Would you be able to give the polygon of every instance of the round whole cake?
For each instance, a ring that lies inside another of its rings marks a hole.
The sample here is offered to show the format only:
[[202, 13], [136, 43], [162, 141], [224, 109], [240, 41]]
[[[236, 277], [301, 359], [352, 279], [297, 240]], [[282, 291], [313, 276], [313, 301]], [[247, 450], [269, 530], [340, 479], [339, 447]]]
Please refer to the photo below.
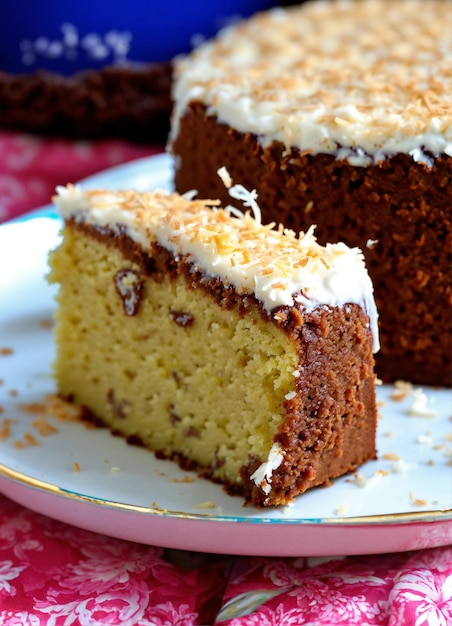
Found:
[[314, 0], [298, 6], [268, 10], [225, 30], [176, 63], [173, 90], [174, 107], [169, 147], [175, 158], [175, 185], [178, 193], [196, 189], [201, 197], [216, 197], [227, 203], [227, 193], [215, 172], [224, 165], [233, 179], [257, 191], [264, 222], [282, 223], [298, 232], [315, 224], [319, 243], [342, 241], [363, 249], [373, 282], [380, 316], [381, 350], [376, 359], [377, 374], [386, 382], [402, 378], [421, 384], [451, 385], [451, 325], [452, 73], [451, 3], [445, 0]]

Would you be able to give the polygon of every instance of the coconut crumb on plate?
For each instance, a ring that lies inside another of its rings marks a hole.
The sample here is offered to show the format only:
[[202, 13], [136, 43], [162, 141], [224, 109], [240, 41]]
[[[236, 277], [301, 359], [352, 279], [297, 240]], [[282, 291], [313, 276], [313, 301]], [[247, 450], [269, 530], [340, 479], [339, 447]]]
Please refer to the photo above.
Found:
[[436, 417], [439, 413], [437, 411], [428, 407], [428, 398], [421, 388], [420, 388], [413, 391], [414, 399], [412, 403], [407, 412], [410, 415], [415, 417], [430, 418]]

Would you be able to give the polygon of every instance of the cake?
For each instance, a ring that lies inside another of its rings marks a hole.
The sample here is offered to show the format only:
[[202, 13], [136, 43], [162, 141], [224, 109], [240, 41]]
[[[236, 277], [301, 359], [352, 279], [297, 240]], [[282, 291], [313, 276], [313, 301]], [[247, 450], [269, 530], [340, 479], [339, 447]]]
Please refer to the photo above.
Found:
[[107, 426], [116, 434], [223, 485], [230, 494], [241, 494], [246, 502], [258, 506], [285, 505], [308, 488], [324, 484], [375, 457], [376, 410], [372, 351], [378, 349], [377, 318], [371, 283], [360, 251], [341, 243], [320, 247], [312, 231], [300, 234], [262, 224], [255, 195], [234, 184], [229, 193], [249, 207], [246, 213], [235, 207], [220, 208], [218, 201], [199, 200], [163, 191], [146, 192], [97, 190], [85, 191], [73, 186], [59, 188], [55, 202], [64, 219], [62, 243], [51, 255], [49, 281], [58, 285], [55, 338], [57, 353], [54, 370], [59, 394], [82, 408], [84, 416]]
[[166, 142], [168, 134], [171, 105], [171, 95], [172, 61], [162, 62], [109, 66], [96, 70], [87, 68], [67, 77], [49, 70], [28, 74], [14, 74], [0, 71], [0, 127], [10, 130], [81, 139], [94, 139], [116, 137], [142, 143]]
[[319, 244], [339, 241], [362, 248], [374, 287], [380, 318], [381, 349], [376, 358], [376, 374], [386, 382], [402, 379], [425, 385], [451, 385], [452, 338], [451, 223], [452, 181], [452, 38], [450, 34], [451, 4], [442, 0], [325, 0], [261, 13], [219, 34], [176, 63], [173, 90], [174, 105], [169, 146], [175, 160], [174, 177], [177, 192], [196, 189], [201, 197], [217, 197], [226, 202], [226, 192], [212, 173], [225, 165], [232, 177], [258, 193], [264, 222], [276, 222], [298, 231], [315, 224]]

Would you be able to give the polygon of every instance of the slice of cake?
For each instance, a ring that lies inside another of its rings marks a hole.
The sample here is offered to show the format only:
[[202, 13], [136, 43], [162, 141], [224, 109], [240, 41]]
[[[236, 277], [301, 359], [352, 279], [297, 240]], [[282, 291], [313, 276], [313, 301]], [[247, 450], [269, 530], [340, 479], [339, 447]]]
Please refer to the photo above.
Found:
[[282, 223], [298, 232], [315, 223], [319, 243], [340, 241], [362, 249], [372, 279], [380, 318], [381, 351], [376, 357], [376, 373], [387, 382], [402, 378], [419, 384], [452, 385], [451, 249], [452, 149], [452, 71], [451, 3], [443, 0], [315, 0], [298, 6], [268, 11], [228, 28], [176, 64], [173, 97], [175, 102], [170, 146], [175, 158], [175, 188], [182, 193], [195, 188], [202, 197], [215, 197], [227, 202], [226, 193], [214, 172], [225, 165], [233, 178], [258, 193], [264, 222]]
[[55, 371], [59, 392], [126, 439], [151, 449], [160, 457], [177, 460], [183, 467], [195, 469], [257, 506], [285, 504], [310, 487], [324, 484], [375, 457], [376, 412], [372, 349], [377, 347], [376, 315], [371, 284], [360, 251], [341, 244], [320, 247], [311, 231], [298, 237], [293, 232], [261, 225], [257, 203], [239, 186], [231, 187], [231, 195], [247, 197], [254, 214], [219, 208], [217, 201], [198, 201], [160, 191], [152, 193], [89, 191], [70, 186], [58, 189], [56, 203], [64, 218], [63, 241], [50, 257], [50, 282], [59, 284], [56, 332], [57, 355]]

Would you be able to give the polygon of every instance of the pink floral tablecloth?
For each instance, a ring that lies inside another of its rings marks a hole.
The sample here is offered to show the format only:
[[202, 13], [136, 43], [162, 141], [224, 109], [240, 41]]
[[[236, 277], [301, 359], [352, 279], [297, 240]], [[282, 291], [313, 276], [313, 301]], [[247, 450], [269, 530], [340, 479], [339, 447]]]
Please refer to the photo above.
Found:
[[16, 217], [35, 208], [49, 204], [57, 185], [77, 182], [87, 176], [122, 163], [161, 152], [164, 147], [141, 146], [114, 139], [108, 139], [95, 142], [43, 138], [24, 134], [0, 131], [0, 223]]
[[[0, 626], [58, 626], [115, 624], [127, 626], [185, 626], [221, 624], [227, 626], [322, 626], [340, 624], [363, 626], [452, 626], [452, 546], [395, 554], [337, 558], [267, 558], [196, 554], [141, 545], [99, 535], [64, 524], [29, 510], [0, 495]], [[76, 142], [0, 132], [0, 223], [49, 202], [56, 185], [72, 182], [113, 165], [160, 152], [162, 148], [135, 146], [122, 141]]]
[[367, 625], [390, 626], [449, 626], [452, 622], [452, 547], [389, 555], [350, 557], [341, 559], [233, 557], [176, 552], [110, 538], [69, 526], [28, 510], [0, 496], [0, 624], [7, 626], [52, 626], [113, 624], [118, 625], [167, 626], [222, 625], [226, 626]]

